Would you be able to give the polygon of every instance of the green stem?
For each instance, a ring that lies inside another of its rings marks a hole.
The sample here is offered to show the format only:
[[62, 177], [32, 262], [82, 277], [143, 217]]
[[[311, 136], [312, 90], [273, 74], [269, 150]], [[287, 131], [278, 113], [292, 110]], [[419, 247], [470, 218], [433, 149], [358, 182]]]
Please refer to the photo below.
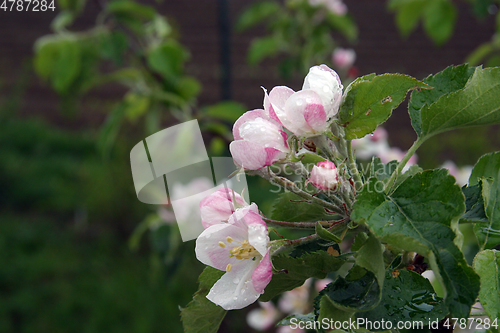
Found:
[[344, 200], [344, 201], [349, 209], [351, 209], [353, 204], [353, 200], [351, 199], [350, 186], [351, 185], [341, 184], [339, 190], [339, 192]]
[[334, 220], [328, 221], [306, 222], [289, 222], [273, 220], [262, 216], [262, 218], [268, 225], [272, 226], [305, 229], [315, 229], [316, 223], [319, 223], [318, 222], [323, 226], [328, 228], [333, 226], [339, 223], [339, 222], [343, 222], [343, 220], [338, 221]]
[[335, 154], [332, 149], [332, 148], [329, 143], [329, 139], [326, 136], [322, 135], [311, 138], [316, 146], [321, 150], [327, 159], [333, 162], [335, 161]]
[[420, 146], [420, 145], [425, 141], [421, 139], [417, 139], [413, 144], [407, 152], [401, 161], [398, 165], [397, 169], [394, 171], [385, 187], [386, 193], [387, 193], [391, 190], [395, 183], [395, 182], [401, 173], [404, 168], [406, 164]]
[[[287, 243], [281, 246], [272, 254], [273, 256], [282, 252], [288, 249], [293, 246], [303, 245], [304, 244], [309, 243], [319, 238], [318, 234], [313, 234], [308, 236], [300, 238], [293, 240], [286, 240]], [[334, 225], [327, 229], [330, 232], [335, 232], [342, 228], [346, 227], [350, 220], [351, 219], [347, 218], [343, 221], [335, 221], [336, 223]]]
[[347, 143], [348, 163], [348, 167], [354, 180], [355, 184], [355, 189], [358, 190], [361, 188], [362, 184], [362, 180], [357, 167], [354, 157], [352, 147], [352, 141], [348, 139]]

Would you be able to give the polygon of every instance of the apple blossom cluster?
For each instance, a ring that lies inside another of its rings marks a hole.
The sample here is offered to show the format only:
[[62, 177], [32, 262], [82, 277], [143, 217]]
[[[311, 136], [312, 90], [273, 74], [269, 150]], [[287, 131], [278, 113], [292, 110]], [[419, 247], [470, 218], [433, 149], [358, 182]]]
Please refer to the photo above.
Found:
[[283, 86], [274, 87], [269, 94], [265, 89], [264, 108], [246, 112], [236, 122], [233, 127], [234, 140], [229, 147], [234, 160], [237, 165], [247, 170], [257, 170], [280, 161], [284, 161], [290, 156], [291, 150], [287, 141], [289, 133], [301, 138], [317, 136], [327, 131], [329, 126], [336, 115], [342, 98], [342, 92], [343, 86], [337, 73], [324, 65], [312, 67], [305, 78], [302, 90], [295, 92], [290, 88]]
[[207, 265], [226, 272], [213, 286], [207, 296], [209, 300], [227, 310], [241, 309], [256, 301], [270, 281], [272, 276], [272, 269], [269, 251], [269, 239], [267, 226], [260, 215], [256, 204], [248, 205], [240, 195], [231, 190], [223, 188], [215, 192], [203, 200], [200, 204], [200, 211], [205, 229], [196, 240], [196, 246], [195, 250], [197, 259]]

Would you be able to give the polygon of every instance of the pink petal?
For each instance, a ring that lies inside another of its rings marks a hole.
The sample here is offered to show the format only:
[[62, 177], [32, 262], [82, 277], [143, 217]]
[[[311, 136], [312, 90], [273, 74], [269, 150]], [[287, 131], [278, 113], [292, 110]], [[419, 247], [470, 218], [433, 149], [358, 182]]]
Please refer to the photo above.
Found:
[[304, 114], [304, 117], [307, 123], [311, 128], [317, 132], [322, 132], [326, 130], [326, 125], [327, 117], [324, 108], [322, 104], [307, 104]]
[[[313, 116], [316, 110], [312, 109], [308, 111], [307, 107], [310, 105], [321, 105], [321, 99], [319, 95], [312, 90], [302, 90], [295, 93], [287, 100], [285, 107], [286, 117], [283, 121], [284, 126], [297, 135], [301, 136], [303, 135], [312, 134], [316, 131], [306, 122], [305, 115], [306, 111], [312, 115], [308, 116], [313, 120], [315, 118], [320, 118]], [[318, 111], [318, 115], [321, 116], [320, 111]]]
[[231, 142], [229, 148], [232, 156], [236, 164], [241, 167], [245, 169], [252, 170], [257, 170], [265, 166], [268, 159], [268, 155], [264, 147], [261, 147], [244, 140], [240, 140]]
[[263, 293], [266, 286], [268, 285], [272, 278], [272, 266], [268, 251], [259, 264], [255, 269], [252, 274], [251, 278], [255, 291], [259, 293]]
[[277, 86], [273, 88], [269, 94], [269, 99], [270, 103], [274, 106], [275, 110], [275, 112], [282, 112], [285, 106], [287, 100], [293, 93], [294, 95], [294, 91], [288, 87], [284, 86]]
[[247, 122], [258, 118], [269, 119], [268, 115], [267, 115], [266, 111], [265, 111], [261, 109], [256, 109], [254, 110], [245, 112], [235, 123], [233, 126], [233, 136], [235, 140], [240, 140], [241, 138], [239, 131], [240, 127]]
[[287, 153], [281, 151], [273, 148], [265, 148], [265, 151], [267, 155], [265, 165], [263, 166], [268, 166], [273, 164], [277, 161], [286, 157]]

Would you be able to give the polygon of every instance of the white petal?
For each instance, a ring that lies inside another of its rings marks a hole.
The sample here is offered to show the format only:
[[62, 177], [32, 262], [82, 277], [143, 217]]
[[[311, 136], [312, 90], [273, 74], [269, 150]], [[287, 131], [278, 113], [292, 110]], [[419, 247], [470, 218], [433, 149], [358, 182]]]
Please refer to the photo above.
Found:
[[252, 272], [259, 263], [260, 261], [244, 260], [233, 266], [232, 270], [221, 277], [214, 285], [207, 296], [209, 300], [227, 310], [240, 309], [245, 307], [255, 302], [259, 298], [260, 293], [256, 292], [251, 281]]
[[269, 238], [266, 226], [255, 224], [248, 226], [248, 240], [251, 245], [263, 256], [267, 253], [267, 245], [269, 241]]
[[[235, 264], [240, 261], [234, 257], [230, 258], [229, 255], [229, 250], [238, 245], [236, 242], [240, 242], [240, 243], [247, 239], [248, 235], [246, 228], [243, 228], [230, 224], [225, 223], [213, 225], [203, 231], [197, 239], [195, 251], [198, 260], [205, 264], [221, 270], [225, 270], [228, 264]], [[229, 243], [225, 240], [229, 235], [235, 242]], [[226, 246], [224, 248], [219, 245], [219, 241], [225, 242]]]

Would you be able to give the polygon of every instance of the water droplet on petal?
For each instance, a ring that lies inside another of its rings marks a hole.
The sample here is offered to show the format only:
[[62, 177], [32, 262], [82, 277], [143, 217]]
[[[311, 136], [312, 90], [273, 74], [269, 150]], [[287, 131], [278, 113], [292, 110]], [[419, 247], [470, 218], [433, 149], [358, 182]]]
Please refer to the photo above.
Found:
[[211, 234], [209, 233], [208, 232], [205, 236], [205, 238], [208, 238], [206, 239], [210, 238]]
[[233, 296], [233, 300], [237, 301], [236, 300], [238, 299], [236, 295], [234, 298]]
[[236, 279], [233, 279], [233, 283], [237, 284], [237, 282], [238, 284], [240, 280], [238, 278], [234, 278]]
[[244, 294], [246, 291], [246, 289], [242, 288], [240, 291], [241, 294]]
[[303, 101], [301, 100], [299, 100], [295, 103], [299, 106], [301, 106], [303, 103]]

